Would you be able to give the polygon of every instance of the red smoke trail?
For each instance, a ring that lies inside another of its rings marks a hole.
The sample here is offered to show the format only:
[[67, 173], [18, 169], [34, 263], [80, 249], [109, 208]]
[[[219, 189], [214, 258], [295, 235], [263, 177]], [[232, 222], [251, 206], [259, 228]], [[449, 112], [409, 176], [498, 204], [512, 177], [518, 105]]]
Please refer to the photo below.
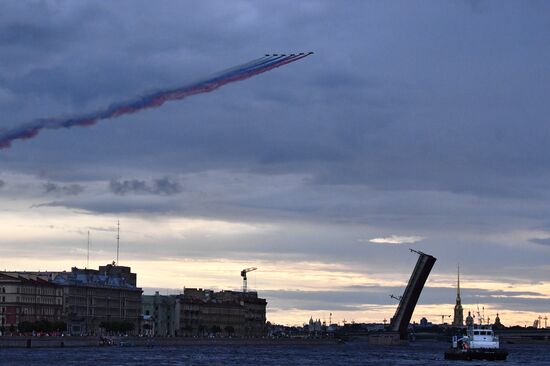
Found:
[[70, 128], [76, 126], [86, 127], [96, 124], [99, 120], [114, 118], [126, 114], [135, 113], [145, 109], [158, 107], [171, 100], [180, 100], [193, 95], [210, 92], [230, 83], [244, 80], [260, 74], [299, 60], [308, 56], [312, 53], [304, 53], [295, 55], [268, 55], [264, 57], [224, 71], [204, 80], [176, 89], [159, 91], [149, 95], [126, 102], [113, 105], [102, 111], [60, 119], [41, 119], [4, 131], [0, 131], [0, 149], [9, 148], [13, 141], [31, 139], [38, 135], [41, 130], [48, 129]]

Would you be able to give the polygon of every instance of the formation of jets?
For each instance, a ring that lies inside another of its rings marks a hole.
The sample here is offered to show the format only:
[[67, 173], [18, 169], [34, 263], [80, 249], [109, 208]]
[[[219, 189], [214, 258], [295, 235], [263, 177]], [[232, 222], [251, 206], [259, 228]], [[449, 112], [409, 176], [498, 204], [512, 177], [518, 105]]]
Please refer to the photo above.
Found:
[[[303, 53], [293, 54], [295, 53], [288, 55], [291, 56], [298, 56], [308, 54], [306, 55], [314, 54], [314, 52], [309, 52], [305, 53], [301, 52]], [[288, 56], [285, 54], [279, 54], [273, 53], [275, 54], [265, 54], [265, 56]]]

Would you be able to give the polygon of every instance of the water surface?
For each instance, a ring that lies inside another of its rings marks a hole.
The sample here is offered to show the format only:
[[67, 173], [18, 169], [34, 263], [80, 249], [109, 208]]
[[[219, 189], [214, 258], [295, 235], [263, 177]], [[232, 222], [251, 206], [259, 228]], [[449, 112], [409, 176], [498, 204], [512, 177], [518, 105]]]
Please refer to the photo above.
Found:
[[508, 366], [519, 365], [550, 365], [550, 344], [531, 345], [507, 344], [510, 354], [506, 362], [481, 362], [447, 361], [443, 360], [443, 353], [449, 344], [430, 342], [417, 342], [408, 346], [388, 347], [367, 345], [367, 343], [358, 342], [340, 345], [320, 346], [194, 346], [172, 347], [127, 347], [28, 349], [0, 349], [0, 366], [21, 366], [25, 365], [56, 366], [144, 365], [151, 366], [176, 365], [259, 365], [263, 366], [274, 365], [467, 365], [481, 365], [504, 364]]

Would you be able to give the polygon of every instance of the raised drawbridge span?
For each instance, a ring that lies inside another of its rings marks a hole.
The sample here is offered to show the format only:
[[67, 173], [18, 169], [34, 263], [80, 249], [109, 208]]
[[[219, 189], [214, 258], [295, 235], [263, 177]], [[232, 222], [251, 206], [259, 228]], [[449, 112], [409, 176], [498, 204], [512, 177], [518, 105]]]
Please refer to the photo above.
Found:
[[436, 261], [436, 258], [422, 252], [411, 249], [411, 251], [417, 253], [419, 256], [417, 262], [403, 295], [399, 297], [400, 301], [395, 313], [391, 321], [390, 328], [392, 332], [398, 332], [401, 340], [406, 340], [408, 336], [407, 333], [408, 326], [421, 293], [427, 279]]

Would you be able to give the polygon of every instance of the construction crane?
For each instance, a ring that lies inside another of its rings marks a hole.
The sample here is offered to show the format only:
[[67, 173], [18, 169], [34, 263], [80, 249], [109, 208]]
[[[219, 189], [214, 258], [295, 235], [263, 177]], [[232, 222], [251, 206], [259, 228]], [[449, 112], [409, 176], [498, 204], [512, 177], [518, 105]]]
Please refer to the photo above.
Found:
[[441, 316], [442, 320], [442, 324], [445, 324], [445, 317], [449, 317], [450, 319], [451, 315], [445, 315], [441, 314], [438, 316]]
[[247, 291], [247, 273], [253, 271], [257, 270], [257, 268], [255, 267], [251, 267], [249, 268], [243, 269], [241, 272], [241, 276], [243, 279], [243, 293], [246, 293]]
[[396, 296], [392, 294], [388, 296], [390, 296], [390, 298], [391, 298], [398, 301], [401, 301], [402, 297], [403, 296]]

